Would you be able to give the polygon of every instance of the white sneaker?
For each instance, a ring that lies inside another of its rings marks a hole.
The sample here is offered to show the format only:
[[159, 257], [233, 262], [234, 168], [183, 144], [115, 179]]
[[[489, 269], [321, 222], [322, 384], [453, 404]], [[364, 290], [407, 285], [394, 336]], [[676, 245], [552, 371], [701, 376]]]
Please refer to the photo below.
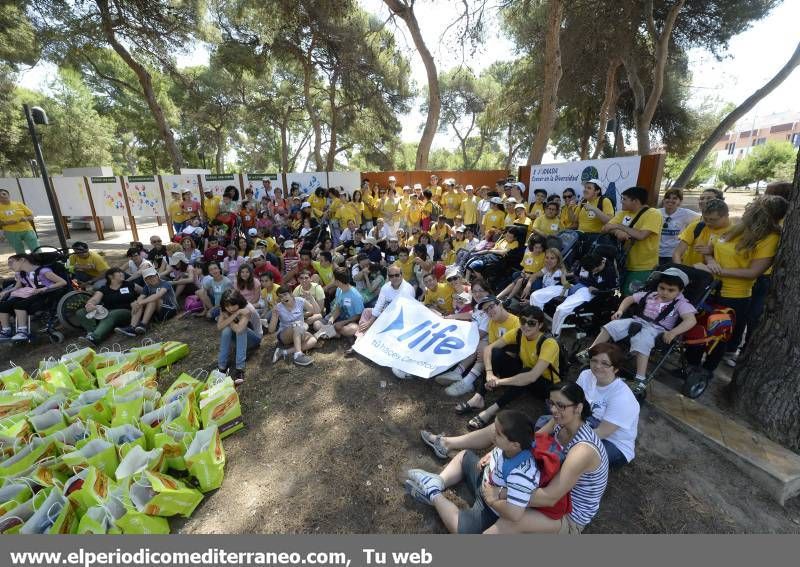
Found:
[[273, 364], [277, 363], [278, 359], [285, 358], [286, 354], [285, 351], [281, 347], [277, 347], [274, 353], [272, 358], [272, 362]]
[[463, 379], [459, 381], [454, 383], [453, 383], [445, 389], [445, 393], [449, 396], [453, 397], [457, 397], [473, 392], [473, 385]]
[[295, 353], [293, 360], [294, 363], [299, 366], [309, 366], [313, 363], [313, 359], [309, 356], [304, 353]]
[[461, 372], [456, 369], [452, 369], [438, 375], [434, 377], [436, 383], [442, 386], [448, 386], [454, 383], [458, 382], [462, 380], [462, 376]]
[[402, 371], [396, 368], [391, 368], [392, 372], [394, 376], [401, 380], [413, 380], [415, 377], [412, 375]]
[[11, 337], [11, 340], [15, 342], [20, 342], [29, 341], [30, 339], [30, 335], [28, 332], [20, 331]]
[[736, 367], [738, 359], [738, 351], [734, 352], [730, 352], [725, 354], [723, 358], [725, 364], [731, 367]]

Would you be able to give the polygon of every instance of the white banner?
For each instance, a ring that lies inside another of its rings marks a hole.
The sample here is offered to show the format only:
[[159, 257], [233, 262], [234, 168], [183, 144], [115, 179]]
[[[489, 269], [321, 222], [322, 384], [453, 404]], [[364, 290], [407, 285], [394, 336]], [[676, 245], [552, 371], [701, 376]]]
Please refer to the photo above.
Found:
[[243, 183], [244, 187], [242, 193], [244, 194], [248, 189], [252, 189], [254, 194], [254, 200], [259, 201], [266, 193], [263, 184], [264, 179], [270, 180], [272, 189], [282, 186], [277, 173], [245, 173], [243, 176]]
[[154, 176], [128, 176], [123, 178], [131, 212], [134, 217], [165, 216], [165, 208], [162, 200], [159, 183], [158, 179]]
[[286, 183], [290, 189], [292, 183], [298, 183], [302, 194], [310, 195], [319, 187], [328, 188], [326, 172], [308, 172], [304, 173], [286, 173]]
[[240, 192], [240, 201], [244, 197], [242, 189], [239, 182], [239, 174], [206, 174], [202, 176], [202, 182], [203, 192], [211, 190], [215, 196], [222, 196], [227, 186], [233, 186]]
[[641, 161], [640, 156], [626, 157], [537, 165], [531, 167], [529, 199], [534, 200], [533, 190], [540, 188], [546, 189], [548, 193], [561, 195], [564, 189], [571, 186], [576, 192], [579, 198], [582, 194], [582, 183], [594, 178], [598, 179], [603, 183], [604, 193], [615, 205], [620, 202], [620, 197], [621, 192], [636, 185]]
[[6, 189], [10, 194], [10, 199], [14, 201], [22, 202], [23, 200], [16, 178], [0, 178], [0, 189]]
[[52, 211], [45, 190], [42, 178], [18, 178], [26, 205], [32, 210], [36, 216], [52, 216]]
[[479, 340], [479, 333], [476, 323], [446, 319], [435, 313], [416, 300], [401, 297], [396, 299], [381, 314], [364, 335], [355, 344], [354, 348], [356, 352], [382, 366], [396, 368], [413, 375], [428, 378], [441, 373], [476, 351]]
[[[53, 188], [57, 197], [60, 207], [62, 216], [93, 216], [88, 194], [83, 177], [67, 177], [57, 176], [52, 178]], [[43, 199], [47, 202], [46, 194]]]
[[329, 187], [343, 187], [346, 193], [351, 196], [356, 189], [360, 189], [361, 181], [360, 171], [348, 171], [346, 172], [328, 172], [328, 179]]

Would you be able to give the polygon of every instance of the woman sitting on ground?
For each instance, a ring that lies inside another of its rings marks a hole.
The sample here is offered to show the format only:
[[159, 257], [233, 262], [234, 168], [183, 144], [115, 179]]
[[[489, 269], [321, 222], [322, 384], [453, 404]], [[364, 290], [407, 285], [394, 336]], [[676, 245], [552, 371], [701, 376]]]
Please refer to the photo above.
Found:
[[260, 281], [255, 277], [252, 269], [249, 264], [244, 264], [239, 267], [236, 278], [234, 281], [234, 288], [240, 292], [250, 304], [257, 304], [261, 298], [261, 288]]
[[[457, 413], [464, 414], [479, 410], [483, 410], [468, 422], [468, 427], [473, 430], [480, 429], [491, 423], [496, 413], [524, 393], [526, 389], [531, 390], [537, 397], [546, 398], [551, 386], [560, 382], [559, 367], [559, 345], [555, 340], [544, 335], [545, 325], [544, 313], [538, 307], [526, 306], [519, 316], [520, 327], [506, 332], [485, 348], [483, 352], [483, 358], [486, 371], [485, 379], [477, 382], [476, 393], [469, 401], [460, 404], [455, 408]], [[502, 386], [506, 387], [498, 400], [484, 409], [487, 390], [493, 390]]]
[[[630, 463], [635, 455], [635, 442], [637, 437], [640, 406], [628, 385], [618, 376], [618, 372], [625, 359], [624, 353], [618, 345], [611, 343], [600, 343], [589, 349], [590, 366], [578, 376], [577, 384], [582, 387], [592, 411], [592, 416], [585, 421], [593, 428], [605, 447], [609, 462], [609, 468], [614, 468]], [[537, 424], [542, 426], [541, 431], [552, 433], [556, 423], [551, 416], [543, 416]]]
[[[0, 341], [26, 341], [30, 339], [30, 331], [28, 327], [28, 315], [44, 307], [48, 299], [48, 295], [63, 289], [67, 286], [67, 281], [48, 267], [39, 266], [37, 257], [32, 254], [15, 254], [9, 257], [8, 264], [10, 269], [15, 272], [15, 284], [13, 288], [3, 291], [0, 295]], [[12, 311], [15, 315], [16, 321], [16, 333], [12, 330], [10, 321]]]
[[221, 302], [224, 292], [233, 288], [232, 282], [224, 275], [218, 262], [214, 261], [207, 264], [207, 275], [203, 278], [201, 287], [198, 289], [196, 294], [203, 304], [203, 311], [197, 314], [198, 317], [203, 316], [209, 319], [216, 319], [219, 315], [221, 307]]
[[81, 325], [87, 333], [83, 339], [95, 346], [99, 345], [106, 337], [112, 333], [115, 327], [125, 327], [130, 324], [131, 316], [131, 304], [136, 300], [140, 293], [139, 286], [125, 280], [125, 273], [117, 266], [106, 271], [105, 275], [106, 285], [95, 292], [82, 309], [78, 310], [77, 314]]
[[[547, 402], [553, 417], [553, 434], [566, 456], [559, 471], [547, 486], [541, 486], [535, 491], [527, 509], [519, 521], [511, 521], [500, 518], [486, 533], [553, 533], [575, 535], [580, 534], [596, 515], [608, 481], [608, 459], [604, 445], [587, 421], [592, 415], [590, 405], [581, 386], [571, 382], [564, 382], [551, 391]], [[471, 449], [476, 450], [494, 446], [496, 441], [496, 430], [493, 425], [458, 437], [447, 437], [421, 431], [422, 440], [433, 449], [437, 457], [446, 459], [449, 451]], [[554, 520], [535, 509], [554, 505], [567, 493], [571, 494], [572, 511], [558, 520]], [[503, 499], [501, 488], [483, 485], [481, 490], [486, 500]]]
[[[180, 251], [171, 255], [169, 262], [171, 269], [169, 276], [173, 287], [176, 299], [180, 298], [185, 292], [188, 295], [194, 292], [197, 287], [198, 281], [202, 275], [201, 270], [190, 264], [184, 252]], [[148, 272], [146, 269], [143, 273]]]
[[247, 301], [241, 293], [236, 290], [230, 289], [223, 293], [221, 301], [221, 310], [217, 323], [217, 329], [221, 331], [221, 339], [218, 360], [218, 367], [221, 372], [227, 372], [229, 368], [228, 364], [231, 348], [235, 349], [235, 367], [232, 373], [235, 386], [244, 383], [244, 372], [248, 349], [249, 350], [260, 346], [263, 333], [261, 320], [257, 311], [253, 305]]
[[313, 359], [303, 352], [316, 347], [317, 341], [308, 330], [308, 326], [304, 320], [306, 315], [319, 315], [318, 310], [301, 297], [295, 297], [289, 288], [282, 286], [277, 289], [279, 303], [273, 309], [268, 329], [269, 334], [277, 331], [278, 344], [272, 359], [273, 364], [282, 358], [292, 355], [293, 362], [300, 366], [308, 366], [313, 363]]

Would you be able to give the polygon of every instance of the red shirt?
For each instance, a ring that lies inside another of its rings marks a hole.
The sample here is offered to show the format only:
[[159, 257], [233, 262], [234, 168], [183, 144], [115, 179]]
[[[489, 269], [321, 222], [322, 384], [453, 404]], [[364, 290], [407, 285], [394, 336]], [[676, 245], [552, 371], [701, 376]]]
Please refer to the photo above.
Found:
[[220, 261], [224, 260], [225, 254], [225, 248], [219, 246], [210, 247], [205, 250], [203, 254], [203, 259], [205, 262], [216, 261]]
[[264, 273], [268, 272], [272, 274], [273, 280], [276, 284], [280, 284], [282, 281], [282, 277], [280, 271], [270, 262], [266, 260], [265, 264], [260, 267], [254, 267], [253, 271], [256, 277], [260, 277]]

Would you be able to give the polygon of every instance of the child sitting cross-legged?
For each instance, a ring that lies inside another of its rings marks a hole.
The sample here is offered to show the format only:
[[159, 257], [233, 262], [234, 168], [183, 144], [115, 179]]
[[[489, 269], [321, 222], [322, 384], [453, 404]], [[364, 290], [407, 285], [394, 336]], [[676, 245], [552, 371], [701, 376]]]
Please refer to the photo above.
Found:
[[[534, 424], [524, 413], [514, 410], [503, 410], [497, 416], [494, 426], [496, 431], [495, 446], [486, 458], [481, 459], [471, 450], [462, 451], [446, 465], [439, 475], [418, 469], [409, 469], [405, 489], [416, 500], [434, 507], [450, 533], [483, 533], [501, 518], [514, 522], [521, 519], [535, 490], [539, 487], [540, 474], [531, 452]], [[445, 489], [465, 481], [474, 501], [470, 509], [460, 509], [444, 495]], [[481, 490], [484, 485], [499, 487], [501, 491], [498, 499], [488, 500], [484, 495], [494, 492]]]
[[[669, 268], [661, 272], [653, 272], [659, 277], [656, 291], [641, 291], [625, 298], [617, 311], [613, 314], [609, 323], [605, 325], [591, 346], [611, 340], [617, 342], [630, 336], [631, 350], [636, 356], [636, 379], [643, 385], [646, 381], [646, 377], [649, 355], [659, 335], [664, 343], [669, 344], [677, 337], [689, 330], [696, 324], [696, 309], [684, 296], [682, 292], [689, 283], [689, 275], [677, 268]], [[638, 314], [628, 318], [623, 318], [624, 312], [635, 304], [638, 308]]]

